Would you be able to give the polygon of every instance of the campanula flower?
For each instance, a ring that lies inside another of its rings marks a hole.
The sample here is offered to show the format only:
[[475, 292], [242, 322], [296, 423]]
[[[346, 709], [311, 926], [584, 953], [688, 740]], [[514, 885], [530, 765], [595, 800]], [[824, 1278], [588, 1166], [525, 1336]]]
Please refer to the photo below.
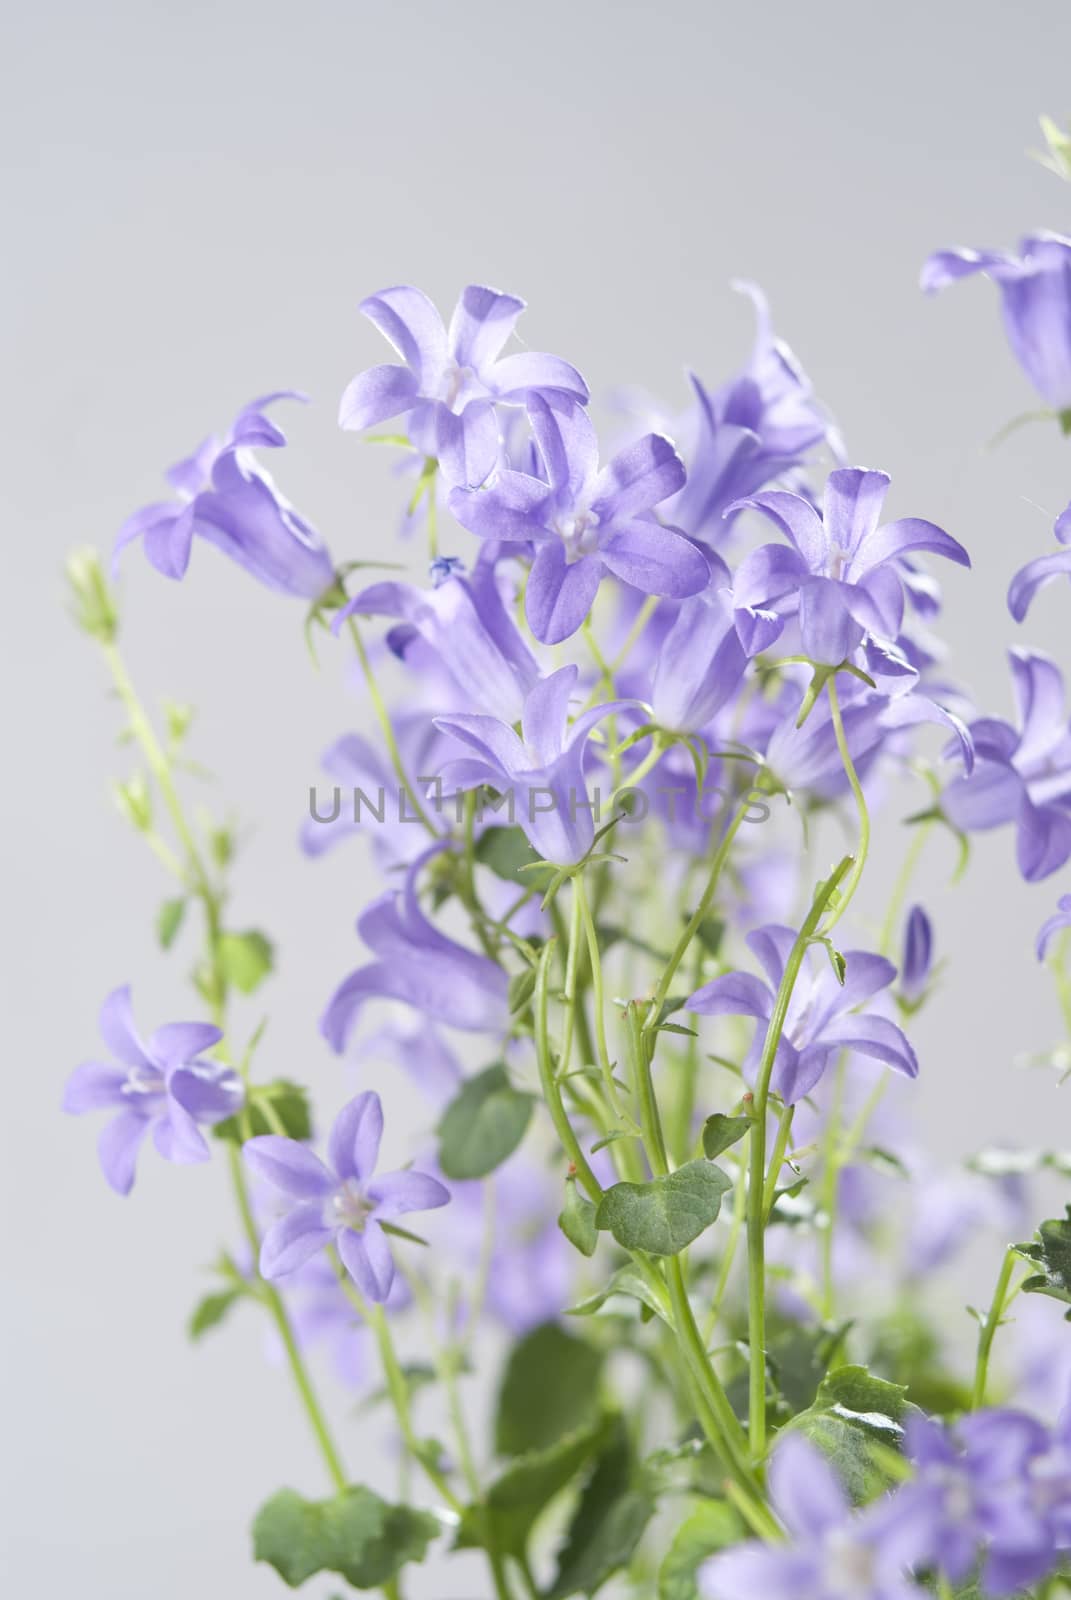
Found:
[[1060, 896], [1057, 911], [1048, 918], [1039, 931], [1036, 943], [1037, 960], [1044, 961], [1047, 957], [1051, 942], [1058, 933], [1071, 928], [1071, 894]]
[[963, 249], [942, 251], [930, 256], [922, 270], [921, 287], [930, 294], [966, 276], [982, 273], [997, 283], [1001, 293], [1006, 334], [1018, 362], [1043, 400], [1058, 413], [1071, 412], [1071, 239], [1045, 232], [1023, 238], [1018, 257], [1009, 253]]
[[967, 832], [1016, 824], [1018, 868], [1027, 881], [1038, 881], [1060, 868], [1071, 855], [1071, 739], [1062, 676], [1055, 662], [1044, 653], [1015, 648], [1008, 653], [1019, 712], [1019, 729], [996, 717], [973, 721], [970, 730], [979, 758], [973, 774], [953, 780], [943, 793], [941, 805], [953, 825]]
[[378, 959], [352, 973], [335, 991], [320, 1021], [320, 1031], [338, 1054], [345, 1049], [364, 1006], [372, 999], [394, 1000], [409, 1005], [429, 1019], [466, 1031], [494, 1032], [506, 1027], [508, 1019], [508, 979], [504, 970], [487, 957], [467, 949], [440, 932], [421, 911], [415, 880], [423, 865], [443, 846], [433, 846], [410, 866], [402, 891], [389, 891], [372, 902], [357, 921], [357, 931]]
[[582, 403], [588, 401], [588, 387], [574, 367], [554, 356], [524, 350], [504, 357], [500, 354], [526, 305], [523, 300], [487, 287], [471, 284], [462, 293], [447, 329], [433, 303], [420, 290], [406, 285], [385, 289], [363, 300], [359, 309], [391, 343], [406, 364], [375, 366], [352, 379], [341, 400], [339, 420], [342, 429], [361, 431], [397, 416], [406, 416], [409, 440], [426, 458], [436, 459], [447, 483], [475, 487], [485, 482], [498, 462], [500, 440], [494, 402], [525, 404], [534, 396], [564, 391]]
[[294, 391], [282, 391], [256, 399], [241, 410], [224, 438], [209, 437], [190, 455], [165, 474], [177, 498], [147, 505], [130, 517], [117, 534], [116, 552], [140, 537], [147, 559], [161, 574], [177, 580], [186, 575], [194, 534], [217, 547], [269, 589], [314, 601], [336, 581], [332, 561], [319, 534], [295, 511], [253, 456], [253, 449], [286, 445], [285, 434], [266, 416], [266, 408], [281, 398], [304, 399]]
[[910, 1571], [921, 1562], [926, 1550], [929, 1519], [917, 1499], [893, 1494], [858, 1512], [852, 1509], [828, 1460], [812, 1443], [789, 1431], [778, 1442], [769, 1469], [770, 1499], [789, 1536], [788, 1544], [766, 1544], [751, 1540], [721, 1552], [700, 1568], [699, 1591], [704, 1600], [824, 1600], [918, 1600], [923, 1591], [910, 1580]]
[[756, 313], [756, 336], [751, 356], [742, 373], [713, 393], [693, 374], [689, 374], [694, 397], [689, 444], [684, 453], [688, 471], [687, 483], [667, 509], [674, 524], [717, 547], [723, 544], [734, 518], [724, 519], [727, 508], [802, 464], [810, 450], [828, 439], [839, 459], [839, 438], [814, 396], [813, 388], [789, 347], [775, 335], [766, 298], [755, 285], [742, 282], [732, 285], [751, 298]]
[[289, 1274], [331, 1243], [363, 1296], [379, 1304], [387, 1300], [396, 1270], [384, 1226], [411, 1212], [434, 1209], [449, 1203], [449, 1191], [435, 1178], [409, 1170], [374, 1176], [383, 1128], [382, 1105], [376, 1092], [367, 1090], [342, 1107], [328, 1138], [327, 1164], [301, 1142], [278, 1135], [259, 1136], [245, 1142], [242, 1154], [253, 1171], [287, 1198], [290, 1209], [269, 1227], [262, 1240], [259, 1265], [262, 1276], [270, 1280]]
[[902, 557], [916, 551], [929, 551], [969, 567], [969, 557], [961, 544], [931, 522], [911, 517], [880, 525], [881, 510], [891, 480], [884, 472], [848, 468], [834, 470], [827, 479], [821, 516], [807, 498], [782, 490], [766, 491], [737, 503], [731, 510], [753, 507], [771, 520], [788, 541], [787, 545], [765, 545], [747, 555], [736, 572], [733, 588], [741, 640], [750, 655], [767, 648], [779, 637], [789, 616], [798, 614], [803, 651], [812, 661], [834, 665], [850, 657], [868, 634], [880, 640], [896, 641], [903, 620], [904, 592], [898, 564]]
[[143, 1043], [133, 1021], [130, 986], [121, 986], [106, 998], [99, 1017], [100, 1033], [116, 1062], [89, 1061], [76, 1068], [67, 1082], [62, 1109], [75, 1114], [107, 1109], [118, 1113], [101, 1132], [98, 1149], [104, 1177], [117, 1193], [128, 1195], [134, 1183], [137, 1157], [142, 1141], [151, 1128], [157, 1152], [168, 1161], [183, 1164], [207, 1160], [210, 1152], [198, 1125], [211, 1125], [234, 1115], [242, 1106], [243, 1092], [240, 1077], [222, 1063], [202, 1058], [223, 1037], [219, 1028], [198, 1021], [164, 1024]]
[[923, 907], [917, 904], [912, 906], [906, 919], [903, 950], [898, 986], [900, 998], [910, 1007], [916, 1007], [924, 997], [932, 977], [933, 969], [933, 933], [932, 922]]
[[906, 1492], [931, 1516], [931, 1546], [926, 1559], [956, 1586], [966, 1581], [982, 1558], [982, 1591], [1002, 1595], [1030, 1587], [1051, 1569], [1056, 1555], [1047, 1497], [1040, 1493], [1032, 1471], [1050, 1449], [1049, 1433], [1035, 1418], [1009, 1408], [976, 1412], [962, 1419], [952, 1432], [931, 1418], [911, 1417], [907, 1426], [908, 1451], [916, 1464], [917, 1476]]
[[686, 471], [671, 441], [651, 432], [616, 454], [600, 472], [596, 434], [585, 410], [569, 395], [534, 396], [528, 409], [546, 477], [505, 469], [499, 472], [485, 491], [453, 490], [450, 508], [460, 523], [481, 538], [522, 544], [535, 550], [525, 592], [526, 616], [535, 636], [545, 644], [555, 644], [573, 635], [587, 617], [603, 576], [608, 572], [646, 594], [683, 599], [706, 588], [710, 570], [704, 554], [679, 531], [660, 525], [652, 509], [683, 485]]
[[348, 602], [332, 623], [336, 633], [349, 615], [387, 616], [398, 620], [388, 636], [388, 645], [401, 656], [415, 635], [420, 638], [454, 680], [466, 705], [510, 723], [519, 719], [524, 697], [540, 676], [538, 666], [501, 599], [492, 568], [482, 564], [469, 578], [448, 572], [435, 586], [425, 590], [400, 582], [380, 582], [365, 589]]
[[664, 728], [693, 733], [706, 726], [723, 706], [736, 694], [747, 667], [747, 657], [736, 633], [728, 570], [718, 557], [711, 556], [712, 579], [704, 590], [681, 603], [677, 617], [656, 654], [650, 700], [655, 720]]
[[1052, 580], [1061, 576], [1071, 577], [1071, 503], [1056, 520], [1053, 531], [1064, 548], [1035, 559], [1019, 570], [1011, 580], [1007, 598], [1009, 610], [1017, 622], [1023, 621], [1037, 592]]
[[[845, 952], [846, 972], [844, 984], [840, 984], [823, 952], [812, 952], [812, 964], [803, 968], [795, 984], [773, 1066], [771, 1087], [791, 1105], [812, 1091], [832, 1058], [841, 1050], [850, 1050], [875, 1059], [908, 1077], [917, 1077], [918, 1062], [911, 1044], [898, 1026], [883, 1015], [856, 1009], [893, 982], [897, 970], [886, 958], [860, 951]], [[796, 935], [790, 927], [772, 925], [750, 932], [745, 941], [764, 969], [768, 981], [738, 970], [714, 979], [691, 996], [684, 1009], [703, 1015], [745, 1015], [757, 1018], [758, 1026], [743, 1069], [750, 1082], [757, 1071], [777, 989]]]
[[589, 800], [584, 775], [584, 757], [588, 739], [599, 721], [624, 708], [624, 702], [608, 702], [588, 710], [569, 723], [569, 703], [577, 684], [578, 669], [575, 664], [562, 667], [536, 684], [525, 699], [521, 720], [521, 737], [507, 724], [487, 716], [459, 715], [436, 718], [436, 725], [469, 747], [475, 753], [447, 764], [440, 775], [443, 787], [469, 790], [485, 785], [507, 796], [511, 820], [521, 827], [535, 850], [546, 860], [560, 866], [578, 862], [592, 846], [595, 830], [594, 801]]
[[[350, 732], [338, 738], [322, 755], [321, 766], [335, 784], [325, 793], [316, 788], [310, 791], [310, 810], [300, 830], [301, 849], [310, 857], [319, 857], [346, 838], [362, 833], [370, 838], [376, 859], [385, 870], [408, 865], [426, 850], [426, 834], [414, 824], [412, 808], [386, 752], [362, 735]], [[449, 741], [435, 729], [424, 712], [396, 715], [394, 729], [402, 766], [411, 784], [435, 772], [443, 761]]]

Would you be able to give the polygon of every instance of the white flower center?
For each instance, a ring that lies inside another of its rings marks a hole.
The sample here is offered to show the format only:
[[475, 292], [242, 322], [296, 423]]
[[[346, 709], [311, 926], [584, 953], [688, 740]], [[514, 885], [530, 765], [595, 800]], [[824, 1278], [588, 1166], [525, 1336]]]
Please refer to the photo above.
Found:
[[165, 1085], [163, 1075], [154, 1069], [143, 1067], [132, 1067], [129, 1071], [121, 1092], [126, 1096], [143, 1099], [162, 1096], [165, 1092]]
[[831, 1532], [825, 1539], [822, 1574], [825, 1592], [831, 1596], [844, 1596], [846, 1600], [859, 1600], [860, 1596], [871, 1593], [874, 1585], [875, 1573], [874, 1551], [868, 1546], [857, 1542], [848, 1531], [838, 1529]]
[[595, 550], [598, 545], [598, 529], [600, 521], [598, 515], [589, 509], [575, 510], [571, 513], [556, 517], [552, 525], [565, 544], [567, 559], [571, 562]]
[[364, 1193], [356, 1179], [346, 1179], [328, 1198], [325, 1209], [325, 1223], [332, 1227], [346, 1227], [358, 1232], [363, 1231], [366, 1222], [376, 1206]]

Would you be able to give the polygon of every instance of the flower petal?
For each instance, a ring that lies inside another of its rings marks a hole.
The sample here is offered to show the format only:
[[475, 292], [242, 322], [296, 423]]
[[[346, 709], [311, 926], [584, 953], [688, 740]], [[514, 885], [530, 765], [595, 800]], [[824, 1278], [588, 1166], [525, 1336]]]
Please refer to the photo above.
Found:
[[845, 1048], [880, 1061], [911, 1079], [917, 1077], [919, 1068], [914, 1049], [900, 1028], [887, 1018], [866, 1014], [849, 1014], [832, 1019], [823, 1027], [819, 1043], [837, 1048]]
[[123, 1111], [102, 1129], [98, 1141], [98, 1151], [101, 1167], [108, 1184], [119, 1194], [128, 1195], [133, 1186], [138, 1152], [151, 1121], [141, 1111]]
[[343, 1179], [368, 1179], [375, 1170], [383, 1129], [383, 1111], [379, 1095], [373, 1091], [363, 1091], [343, 1107], [335, 1120], [328, 1141], [328, 1158], [335, 1172]]
[[845, 660], [861, 642], [864, 630], [853, 618], [849, 604], [850, 586], [828, 578], [810, 578], [801, 589], [799, 621], [804, 653], [813, 661], [833, 665]]
[[702, 551], [681, 533], [652, 521], [638, 519], [625, 525], [618, 523], [611, 534], [601, 543], [600, 552], [604, 565], [622, 581], [630, 584], [642, 593], [682, 599], [698, 594], [708, 586], [710, 579], [710, 566]]
[[770, 1463], [769, 1480], [771, 1497], [779, 1515], [791, 1534], [801, 1540], [816, 1540], [830, 1529], [844, 1522], [848, 1508], [844, 1494], [829, 1463], [816, 1447], [797, 1435], [786, 1433], [779, 1440]]
[[776, 544], [762, 545], [749, 553], [741, 562], [734, 576], [732, 589], [734, 604], [747, 610], [760, 610], [776, 606], [788, 597], [795, 597], [810, 575], [806, 561], [795, 547]]
[[388, 1240], [374, 1219], [369, 1219], [363, 1231], [341, 1230], [337, 1241], [339, 1253], [344, 1265], [364, 1297], [376, 1303], [386, 1302], [394, 1280], [395, 1267]]
[[1016, 622], [1023, 621], [1038, 591], [1055, 578], [1062, 576], [1071, 577], [1071, 547], [1034, 559], [1023, 567], [1012, 577], [1007, 596], [1008, 609]]
[[165, 1024], [151, 1035], [147, 1047], [148, 1055], [165, 1070], [190, 1062], [219, 1042], [223, 1036], [222, 1030], [213, 1025], [199, 1022]]
[[526, 307], [526, 302], [518, 297], [476, 284], [466, 286], [462, 292], [451, 318], [448, 331], [448, 342], [454, 359], [460, 367], [470, 367], [477, 371], [496, 359]]
[[1042, 761], [1066, 737], [1067, 729], [1064, 707], [1065, 694], [1062, 674], [1057, 664], [1051, 657], [1039, 651], [1015, 648], [1009, 651], [1009, 659], [1020, 718], [1020, 736], [1016, 762]]
[[978, 761], [971, 776], [954, 779], [943, 792], [941, 799], [942, 809], [954, 826], [964, 831], [984, 830], [1004, 825], [1017, 817], [1025, 792], [1022, 780], [1011, 766], [993, 760], [983, 759]]
[[661, 434], [649, 433], [617, 453], [602, 471], [595, 483], [592, 510], [604, 521], [627, 520], [649, 510], [682, 487], [686, 476], [684, 465], [672, 442]]
[[527, 474], [506, 469], [498, 472], [491, 486], [480, 492], [458, 488], [451, 490], [448, 499], [450, 511], [461, 525], [477, 537], [514, 542], [545, 541], [554, 538], [547, 526], [549, 485]]
[[366, 1194], [376, 1202], [379, 1215], [388, 1220], [408, 1213], [439, 1208], [449, 1203], [451, 1199], [450, 1191], [437, 1179], [421, 1173], [407, 1170], [380, 1175], [366, 1185]]
[[745, 941], [762, 966], [772, 990], [776, 990], [780, 985], [790, 952], [797, 936], [794, 929], [783, 925], [771, 924], [753, 930], [747, 934]]
[[903, 518], [885, 524], [869, 538], [852, 563], [852, 573], [859, 578], [887, 561], [919, 551], [940, 555], [968, 569], [971, 565], [970, 557], [963, 545], [932, 522], [917, 518]]
[[310, 1149], [294, 1140], [279, 1135], [262, 1135], [247, 1140], [242, 1147], [243, 1158], [255, 1173], [280, 1191], [298, 1199], [310, 1200], [327, 1196], [335, 1186], [333, 1177], [324, 1164]]
[[748, 508], [759, 511], [775, 524], [801, 557], [807, 568], [814, 572], [821, 570], [826, 558], [828, 539], [817, 511], [809, 501], [788, 491], [774, 490], [743, 498], [729, 506], [725, 514], [729, 516]]
[[823, 519], [827, 537], [831, 543], [850, 555], [861, 554], [877, 528], [882, 508], [891, 479], [885, 472], [855, 468], [846, 468], [832, 471], [827, 480], [823, 500]]
[[526, 698], [522, 718], [523, 741], [534, 757], [534, 765], [549, 766], [560, 757], [564, 748], [570, 698], [575, 692], [579, 669], [574, 664], [561, 667], [534, 685]]
[[1040, 881], [1062, 867], [1071, 856], [1071, 815], [1055, 806], [1036, 806], [1024, 795], [1018, 818], [1017, 847], [1017, 859], [1020, 872], [1027, 882]]
[[209, 1149], [193, 1118], [188, 1110], [176, 1099], [169, 1095], [165, 1112], [153, 1121], [153, 1135], [155, 1147], [163, 1159], [178, 1164], [191, 1164], [209, 1160]]
[[259, 1269], [262, 1276], [269, 1281], [282, 1277], [294, 1271], [332, 1241], [332, 1230], [324, 1225], [322, 1207], [318, 1204], [305, 1203], [297, 1206], [269, 1227], [262, 1240], [259, 1258]]
[[437, 412], [437, 452], [440, 469], [446, 484], [452, 487], [480, 488], [497, 466], [499, 450], [499, 427], [493, 402], [476, 398], [467, 404], [459, 416], [442, 405]]
[[695, 992], [685, 1003], [684, 1010], [705, 1015], [746, 1015], [768, 1021], [772, 1010], [773, 997], [767, 986], [755, 975], [744, 972], [731, 972], [712, 980]]
[[534, 391], [565, 391], [585, 404], [589, 397], [588, 385], [572, 365], [557, 357], [540, 352], [523, 351], [501, 359], [483, 373], [484, 383], [500, 400], [518, 403], [525, 401]]
[[447, 334], [436, 307], [422, 291], [409, 286], [397, 286], [382, 290], [362, 301], [359, 309], [386, 337], [419, 379], [422, 393], [431, 393], [448, 360]]
[[99, 1030], [104, 1041], [117, 1059], [128, 1066], [137, 1067], [151, 1065], [145, 1049], [135, 1027], [132, 1014], [130, 985], [124, 985], [111, 992], [104, 1001], [99, 1017]]
[[598, 443], [594, 428], [586, 411], [578, 401], [564, 393], [552, 393], [546, 396], [533, 395], [528, 402], [528, 415], [550, 487], [563, 499], [573, 504], [588, 497], [598, 466]]
[[603, 563], [599, 556], [589, 554], [572, 563], [568, 563], [562, 542], [557, 540], [539, 546], [529, 574], [525, 594], [525, 615], [537, 639], [548, 645], [560, 643], [578, 630], [591, 610], [603, 571]]
[[61, 1108], [69, 1114], [82, 1114], [90, 1111], [124, 1105], [126, 1100], [122, 1090], [127, 1080], [127, 1071], [110, 1064], [87, 1062], [76, 1067], [67, 1080]]
[[384, 363], [355, 375], [345, 390], [339, 403], [338, 426], [346, 431], [361, 431], [407, 411], [419, 397], [420, 387], [416, 374], [407, 367]]
[[1071, 927], [1071, 895], [1060, 896], [1057, 911], [1042, 926], [1038, 934], [1036, 944], [1036, 953], [1039, 961], [1045, 961], [1051, 940], [1058, 932]]

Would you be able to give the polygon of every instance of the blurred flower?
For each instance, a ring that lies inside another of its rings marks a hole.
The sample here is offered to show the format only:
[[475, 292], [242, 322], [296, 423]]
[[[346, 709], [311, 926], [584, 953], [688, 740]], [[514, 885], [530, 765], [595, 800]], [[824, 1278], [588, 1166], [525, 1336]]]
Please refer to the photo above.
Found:
[[134, 1025], [129, 985], [114, 989], [102, 1006], [99, 1021], [101, 1037], [120, 1064], [88, 1062], [78, 1066], [67, 1081], [62, 1109], [75, 1114], [106, 1109], [119, 1112], [102, 1130], [98, 1146], [102, 1170], [109, 1185], [118, 1193], [128, 1195], [134, 1183], [137, 1153], [150, 1127], [158, 1154], [172, 1163], [191, 1163], [209, 1159], [209, 1149], [197, 1124], [211, 1125], [235, 1114], [242, 1105], [243, 1091], [240, 1077], [222, 1063], [200, 1058], [223, 1038], [220, 1028], [200, 1022], [181, 1022], [162, 1025], [143, 1043]]

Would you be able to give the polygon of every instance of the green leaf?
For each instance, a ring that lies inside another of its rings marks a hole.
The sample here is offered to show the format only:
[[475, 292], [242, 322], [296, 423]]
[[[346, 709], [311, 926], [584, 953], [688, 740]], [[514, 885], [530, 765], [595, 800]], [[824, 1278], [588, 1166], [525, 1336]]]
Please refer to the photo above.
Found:
[[186, 898], [180, 897], [165, 901], [161, 907], [156, 920], [156, 932], [161, 947], [166, 950], [170, 948], [176, 937], [183, 921], [187, 906]]
[[285, 1079], [276, 1079], [266, 1084], [249, 1086], [244, 1114], [227, 1119], [215, 1125], [212, 1130], [215, 1137], [240, 1144], [247, 1137], [283, 1132], [287, 1137], [301, 1141], [309, 1140], [312, 1132], [311, 1117], [306, 1091], [295, 1082]]
[[525, 878], [521, 876], [521, 868], [543, 863], [543, 858], [532, 848], [520, 827], [489, 827], [481, 834], [474, 847], [474, 858], [503, 880], [525, 886]]
[[[1071, 1305], [1071, 1205], [1068, 1205], [1064, 1219], [1050, 1219], [1041, 1223], [1034, 1241], [1014, 1247], [1020, 1255], [1040, 1266], [1041, 1271], [1025, 1280], [1022, 1285], [1023, 1292], [1042, 1294]], [[1071, 1322], [1071, 1310], [1065, 1316]]]
[[624, 1248], [661, 1256], [675, 1255], [698, 1237], [718, 1216], [722, 1196], [731, 1186], [731, 1181], [723, 1171], [711, 1162], [701, 1158], [686, 1164], [667, 1176], [642, 1184], [622, 1182], [607, 1189], [597, 1211], [596, 1222], [599, 1230], [608, 1230]]
[[537, 978], [536, 969], [530, 967], [513, 976], [509, 981], [508, 996], [509, 1015], [515, 1016], [527, 1009], [534, 994]]
[[586, 1340], [568, 1333], [551, 1321], [534, 1329], [515, 1344], [509, 1357], [499, 1391], [495, 1429], [495, 1448], [501, 1455], [516, 1456], [551, 1447], [559, 1436], [593, 1421], [599, 1413], [599, 1385], [605, 1355]]
[[533, 1111], [533, 1097], [514, 1088], [503, 1063], [495, 1063], [465, 1083], [444, 1114], [439, 1129], [439, 1161], [443, 1173], [448, 1179], [459, 1180], [482, 1178], [499, 1166], [519, 1145], [527, 1129]]
[[579, 1471], [602, 1449], [612, 1426], [612, 1419], [602, 1417], [594, 1423], [564, 1436], [546, 1449], [519, 1456], [489, 1488], [482, 1503], [468, 1508], [462, 1516], [455, 1548], [481, 1547], [491, 1541], [501, 1554], [520, 1556], [525, 1550], [532, 1527], [553, 1499], [570, 1484]]
[[222, 1323], [232, 1306], [247, 1295], [248, 1291], [244, 1286], [237, 1286], [206, 1295], [198, 1303], [190, 1317], [187, 1326], [188, 1335], [193, 1340], [197, 1340], [206, 1332]]
[[700, 1505], [676, 1531], [659, 1570], [657, 1600], [698, 1600], [697, 1572], [699, 1568], [709, 1557], [746, 1536], [739, 1516], [727, 1502], [711, 1501]]
[[728, 1116], [720, 1113], [716, 1113], [707, 1118], [703, 1126], [702, 1135], [703, 1148], [707, 1157], [712, 1160], [736, 1143], [750, 1130], [751, 1120], [748, 1116]]
[[580, 1193], [575, 1178], [571, 1177], [567, 1182], [565, 1202], [558, 1218], [558, 1225], [564, 1235], [580, 1253], [589, 1258], [594, 1255], [597, 1245], [597, 1233], [594, 1205]]
[[627, 1429], [622, 1418], [617, 1418], [613, 1430], [598, 1457], [583, 1491], [558, 1556], [557, 1574], [544, 1600], [564, 1600], [576, 1594], [594, 1595], [613, 1574], [628, 1565], [657, 1506], [650, 1489], [636, 1481], [635, 1465]]
[[874, 1446], [893, 1451], [902, 1449], [905, 1419], [918, 1409], [906, 1402], [906, 1387], [875, 1377], [864, 1366], [846, 1365], [829, 1374], [821, 1384], [813, 1404], [785, 1426], [800, 1431], [826, 1455], [854, 1504], [864, 1504], [889, 1487], [891, 1479], [875, 1459]]
[[390, 1581], [408, 1561], [422, 1561], [431, 1540], [442, 1530], [435, 1516], [401, 1506], [391, 1506], [365, 1487], [350, 1487], [329, 1500], [311, 1503], [289, 1488], [279, 1491], [260, 1508], [253, 1525], [254, 1559], [271, 1564], [289, 1587], [295, 1588], [318, 1572], [336, 1572], [356, 1589], [375, 1589]]
[[646, 1276], [635, 1266], [630, 1263], [618, 1269], [602, 1289], [570, 1309], [566, 1314], [577, 1316], [593, 1315], [603, 1310], [609, 1299], [620, 1296], [636, 1299], [647, 1310], [661, 1317], [671, 1327], [672, 1323], [667, 1294], [663, 1299]]
[[256, 930], [250, 930], [240, 933], [224, 933], [218, 942], [218, 958], [226, 981], [245, 994], [252, 993], [271, 971], [274, 963], [273, 946], [265, 935]]

